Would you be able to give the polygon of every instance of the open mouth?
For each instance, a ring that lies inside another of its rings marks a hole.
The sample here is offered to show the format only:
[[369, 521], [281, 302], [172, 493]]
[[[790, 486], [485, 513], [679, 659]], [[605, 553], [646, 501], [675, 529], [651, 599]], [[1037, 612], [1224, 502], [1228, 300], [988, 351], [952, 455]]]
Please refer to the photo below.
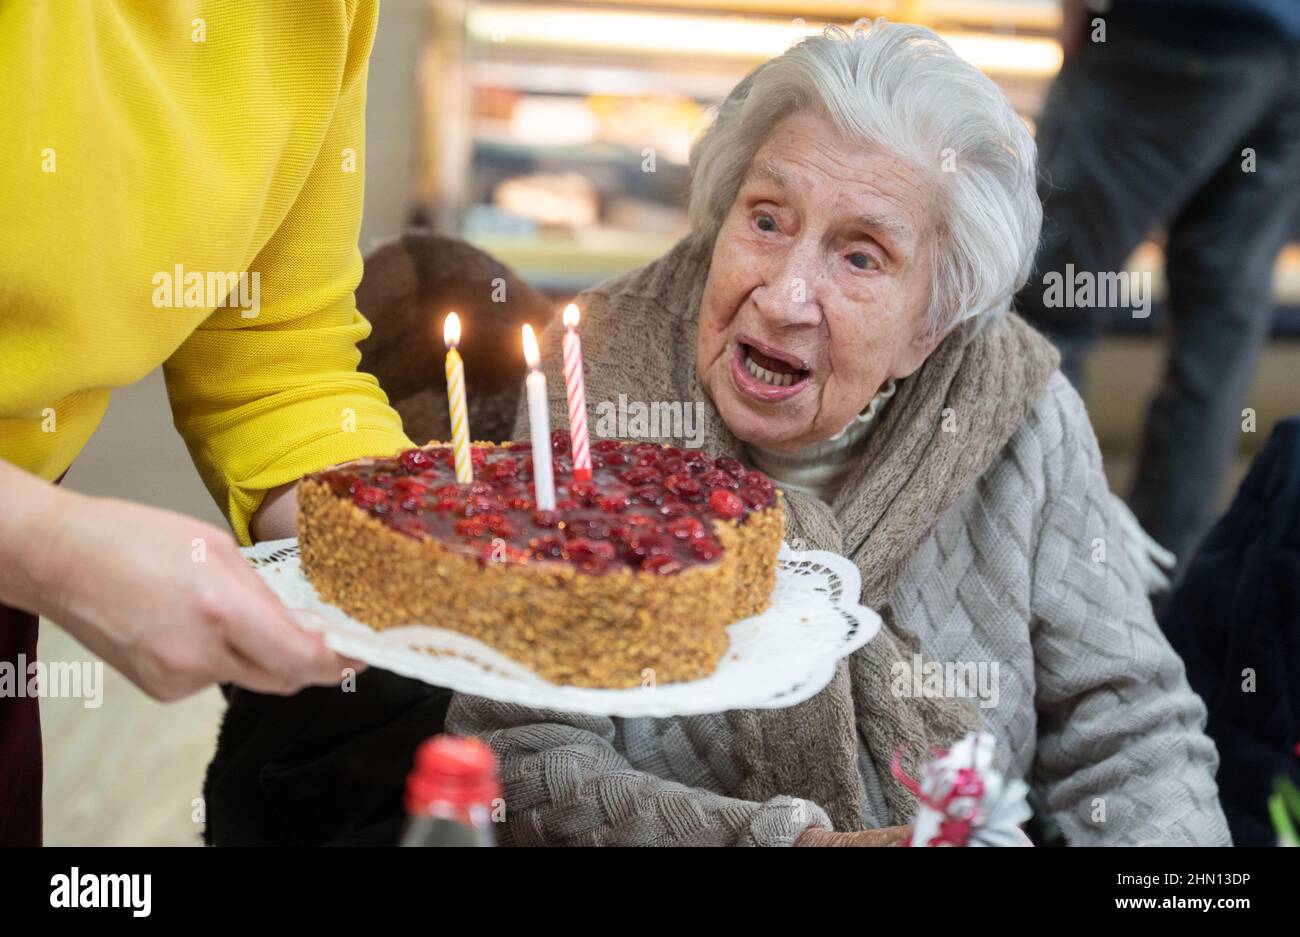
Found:
[[737, 338], [731, 370], [734, 385], [742, 395], [758, 402], [773, 403], [789, 399], [810, 386], [811, 372], [799, 358], [746, 337]]
[[808, 369], [802, 367], [800, 363], [787, 356], [778, 357], [779, 353], [769, 349], [765, 352], [751, 344], [741, 341], [740, 346], [744, 366], [747, 372], [757, 380], [775, 387], [789, 387], [806, 378], [809, 374]]

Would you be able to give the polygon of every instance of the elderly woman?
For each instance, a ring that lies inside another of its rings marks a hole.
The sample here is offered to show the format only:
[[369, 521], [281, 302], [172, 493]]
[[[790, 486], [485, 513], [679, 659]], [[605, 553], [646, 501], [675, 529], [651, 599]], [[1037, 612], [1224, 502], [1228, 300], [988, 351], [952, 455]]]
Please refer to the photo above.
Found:
[[[1228, 843], [1215, 785], [1216, 750], [1203, 733], [1204, 709], [1158, 628], [1124, 536], [1082, 402], [1061, 375], [1049, 344], [1007, 309], [1029, 271], [1040, 226], [1033, 140], [997, 87], [926, 29], [880, 23], [805, 40], [742, 80], [692, 152], [691, 233], [663, 258], [583, 294], [588, 399], [699, 402], [706, 452], [736, 455], [771, 475], [787, 494], [789, 541], [850, 556], [862, 572], [863, 600], [885, 616], [882, 633], [844, 662], [825, 691], [794, 708], [663, 719], [610, 719], [542, 712], [461, 695], [452, 700], [449, 728], [482, 737], [500, 754], [507, 809], [504, 841], [519, 844], [849, 844], [881, 840], [859, 832], [909, 823], [917, 805], [888, 769], [892, 758], [950, 742], [981, 721], [998, 739], [1002, 766], [1033, 787], [1070, 844]], [[913, 676], [924, 669], [923, 660], [977, 665], [998, 679], [946, 693]], [[564, 419], [557, 329], [546, 334], [554, 420]]]

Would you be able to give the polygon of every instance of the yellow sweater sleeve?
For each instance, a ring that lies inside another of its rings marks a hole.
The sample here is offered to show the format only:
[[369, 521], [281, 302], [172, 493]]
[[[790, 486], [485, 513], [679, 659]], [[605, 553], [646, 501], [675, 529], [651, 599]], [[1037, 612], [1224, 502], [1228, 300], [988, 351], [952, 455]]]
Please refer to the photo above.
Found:
[[367, 63], [376, 24], [376, 4], [362, 0], [353, 14], [339, 91], [330, 120], [314, 164], [278, 227], [248, 269], [250, 306], [217, 309], [166, 361], [165, 374], [175, 422], [212, 496], [227, 512], [239, 542], [249, 544], [249, 521], [268, 490], [336, 462], [367, 455], [390, 454], [411, 444], [373, 376], [356, 371], [360, 357], [356, 346], [371, 330], [356, 308], [354, 294], [363, 268], [358, 242], [363, 196], [364, 115]]

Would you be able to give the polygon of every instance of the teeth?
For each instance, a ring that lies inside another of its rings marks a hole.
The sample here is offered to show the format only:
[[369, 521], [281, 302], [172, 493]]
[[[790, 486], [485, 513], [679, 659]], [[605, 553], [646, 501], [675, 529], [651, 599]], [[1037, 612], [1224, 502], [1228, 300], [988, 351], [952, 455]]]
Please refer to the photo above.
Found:
[[745, 360], [745, 367], [750, 374], [759, 380], [774, 386], [790, 386], [793, 382], [796, 375], [788, 374], [778, 374], [761, 367], [746, 355]]

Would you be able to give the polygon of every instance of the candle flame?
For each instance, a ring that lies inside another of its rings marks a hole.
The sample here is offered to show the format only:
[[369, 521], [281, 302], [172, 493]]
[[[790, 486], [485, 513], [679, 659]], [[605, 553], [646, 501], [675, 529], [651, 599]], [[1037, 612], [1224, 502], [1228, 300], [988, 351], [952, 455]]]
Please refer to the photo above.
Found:
[[444, 342], [449, 347], [456, 347], [460, 341], [461, 333], [461, 327], [459, 318], [456, 312], [449, 313], [444, 322]]
[[525, 323], [522, 328], [524, 356], [529, 369], [537, 369], [540, 364], [540, 350], [531, 325]]
[[580, 311], [576, 304], [570, 303], [564, 309], [562, 318], [563, 324], [566, 328], [576, 328], [579, 322], [580, 315]]

